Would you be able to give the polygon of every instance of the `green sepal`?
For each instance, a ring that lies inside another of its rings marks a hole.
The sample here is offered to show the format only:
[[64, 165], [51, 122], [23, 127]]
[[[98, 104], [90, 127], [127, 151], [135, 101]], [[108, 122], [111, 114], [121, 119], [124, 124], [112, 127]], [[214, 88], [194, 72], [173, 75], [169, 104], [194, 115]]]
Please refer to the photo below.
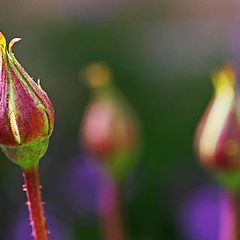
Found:
[[240, 191], [240, 170], [237, 170], [233, 171], [221, 171], [216, 173], [215, 177], [217, 178], [218, 182], [229, 190], [235, 192]]
[[42, 156], [44, 155], [48, 147], [49, 141], [49, 137], [47, 137], [42, 139], [35, 142], [33, 142], [29, 144], [20, 145], [16, 146], [9, 146], [1, 145], [1, 147], [3, 151], [10, 160], [20, 166], [21, 168], [26, 169], [30, 169], [37, 165]]
[[105, 159], [105, 166], [107, 170], [115, 181], [119, 183], [124, 182], [129, 175], [129, 174], [133, 169], [136, 164], [137, 160], [138, 159], [136, 155], [139, 155], [134, 151], [122, 150], [107, 159]]

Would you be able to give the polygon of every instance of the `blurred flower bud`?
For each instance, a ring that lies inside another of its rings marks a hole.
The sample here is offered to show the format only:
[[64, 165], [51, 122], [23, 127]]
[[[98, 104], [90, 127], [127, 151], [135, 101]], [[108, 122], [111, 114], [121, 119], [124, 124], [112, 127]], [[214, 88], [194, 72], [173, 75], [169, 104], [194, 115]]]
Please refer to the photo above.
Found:
[[29, 168], [36, 164], [46, 151], [51, 133], [52, 133], [54, 124], [54, 111], [51, 103], [46, 93], [42, 89], [39, 83], [35, 83], [33, 80], [19, 63], [12, 52], [12, 48], [15, 43], [21, 40], [20, 38], [14, 38], [9, 44], [9, 48], [7, 49], [5, 36], [0, 32], [0, 114], [0, 145], [7, 157], [19, 165], [24, 168]]
[[139, 131], [137, 122], [133, 112], [132, 111], [125, 102], [123, 98], [118, 92], [111, 82], [111, 73], [107, 66], [103, 64], [92, 64], [86, 70], [86, 75], [93, 94], [92, 99], [88, 106], [84, 116], [82, 127], [82, 134], [84, 143], [88, 151], [94, 155], [99, 160], [101, 164], [105, 166], [115, 178], [122, 179], [131, 168], [133, 166], [137, 156], [139, 144]]
[[236, 75], [234, 67], [230, 65], [226, 65], [218, 72], [213, 75], [214, 95], [201, 120], [196, 135], [196, 148], [199, 158], [204, 165], [215, 170], [235, 170], [240, 167], [240, 128], [238, 116], [238, 98], [236, 90]]

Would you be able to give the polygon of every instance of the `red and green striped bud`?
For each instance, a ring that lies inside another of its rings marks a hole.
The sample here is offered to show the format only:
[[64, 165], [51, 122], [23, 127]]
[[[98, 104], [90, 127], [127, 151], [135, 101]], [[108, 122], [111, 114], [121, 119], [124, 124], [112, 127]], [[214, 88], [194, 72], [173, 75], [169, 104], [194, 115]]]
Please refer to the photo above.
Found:
[[34, 81], [20, 64], [17, 60], [12, 52], [12, 48], [15, 43], [21, 40], [20, 38], [15, 38], [9, 43], [8, 50], [4, 35], [0, 32], [0, 144], [3, 151], [7, 156], [11, 160], [19, 165], [23, 168], [30, 168], [37, 164], [39, 160], [47, 150], [49, 139], [54, 127], [54, 110], [48, 97], [39, 84]]
[[236, 85], [236, 74], [233, 66], [227, 65], [218, 72], [213, 75], [214, 95], [203, 116], [198, 127], [196, 137], [196, 148], [199, 158], [204, 166], [217, 170], [221, 170], [228, 171], [240, 168], [240, 123], [238, 117], [238, 99]]
[[81, 135], [87, 150], [97, 158], [102, 166], [106, 167], [112, 176], [118, 180], [122, 180], [127, 174], [134, 164], [136, 160], [139, 146], [139, 130], [137, 121], [133, 112], [126, 103], [124, 99], [113, 85], [111, 81], [111, 73], [107, 66], [103, 64], [93, 64], [88, 67], [86, 71], [87, 78], [93, 94], [91, 102], [89, 104], [85, 113], [81, 130]]

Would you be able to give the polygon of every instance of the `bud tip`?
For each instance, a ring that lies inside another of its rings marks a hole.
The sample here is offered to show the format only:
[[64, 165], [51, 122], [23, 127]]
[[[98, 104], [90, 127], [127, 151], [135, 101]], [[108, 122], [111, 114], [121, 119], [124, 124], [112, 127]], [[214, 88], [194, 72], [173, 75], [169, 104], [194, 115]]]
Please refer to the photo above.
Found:
[[1, 44], [3, 48], [4, 47], [6, 46], [6, 39], [2, 32], [0, 32], [0, 46]]
[[88, 83], [91, 87], [95, 87], [104, 86], [108, 84], [111, 80], [112, 76], [111, 76], [112, 74], [110, 69], [105, 63], [97, 62], [98, 63], [94, 63], [88, 66], [87, 67], [85, 71], [86, 76]]
[[13, 45], [21, 40], [21, 38], [15, 38], [11, 40], [9, 44], [9, 51], [11, 54], [12, 50]]
[[228, 64], [224, 66], [220, 69], [220, 70], [214, 73], [212, 79], [214, 87], [216, 91], [216, 92], [224, 90], [231, 88], [234, 88], [236, 81], [236, 70], [234, 65], [232, 64]]

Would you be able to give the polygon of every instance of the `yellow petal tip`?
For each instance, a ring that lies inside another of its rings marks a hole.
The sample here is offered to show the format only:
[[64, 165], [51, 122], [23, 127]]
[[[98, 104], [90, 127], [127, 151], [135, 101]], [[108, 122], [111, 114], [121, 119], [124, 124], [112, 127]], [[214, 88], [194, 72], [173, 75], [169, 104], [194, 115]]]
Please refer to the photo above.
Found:
[[2, 32], [0, 32], [0, 45], [3, 47], [7, 46], [6, 45], [6, 39]]
[[87, 80], [89, 85], [92, 87], [97, 87], [106, 85], [110, 82], [112, 77], [110, 68], [104, 63], [100, 62], [96, 62], [87, 66], [85, 71]]
[[236, 79], [236, 70], [234, 65], [232, 64], [228, 64], [224, 66], [218, 71], [214, 74], [213, 75], [213, 83], [216, 91], [221, 90], [228, 88], [233, 88], [235, 87]]

